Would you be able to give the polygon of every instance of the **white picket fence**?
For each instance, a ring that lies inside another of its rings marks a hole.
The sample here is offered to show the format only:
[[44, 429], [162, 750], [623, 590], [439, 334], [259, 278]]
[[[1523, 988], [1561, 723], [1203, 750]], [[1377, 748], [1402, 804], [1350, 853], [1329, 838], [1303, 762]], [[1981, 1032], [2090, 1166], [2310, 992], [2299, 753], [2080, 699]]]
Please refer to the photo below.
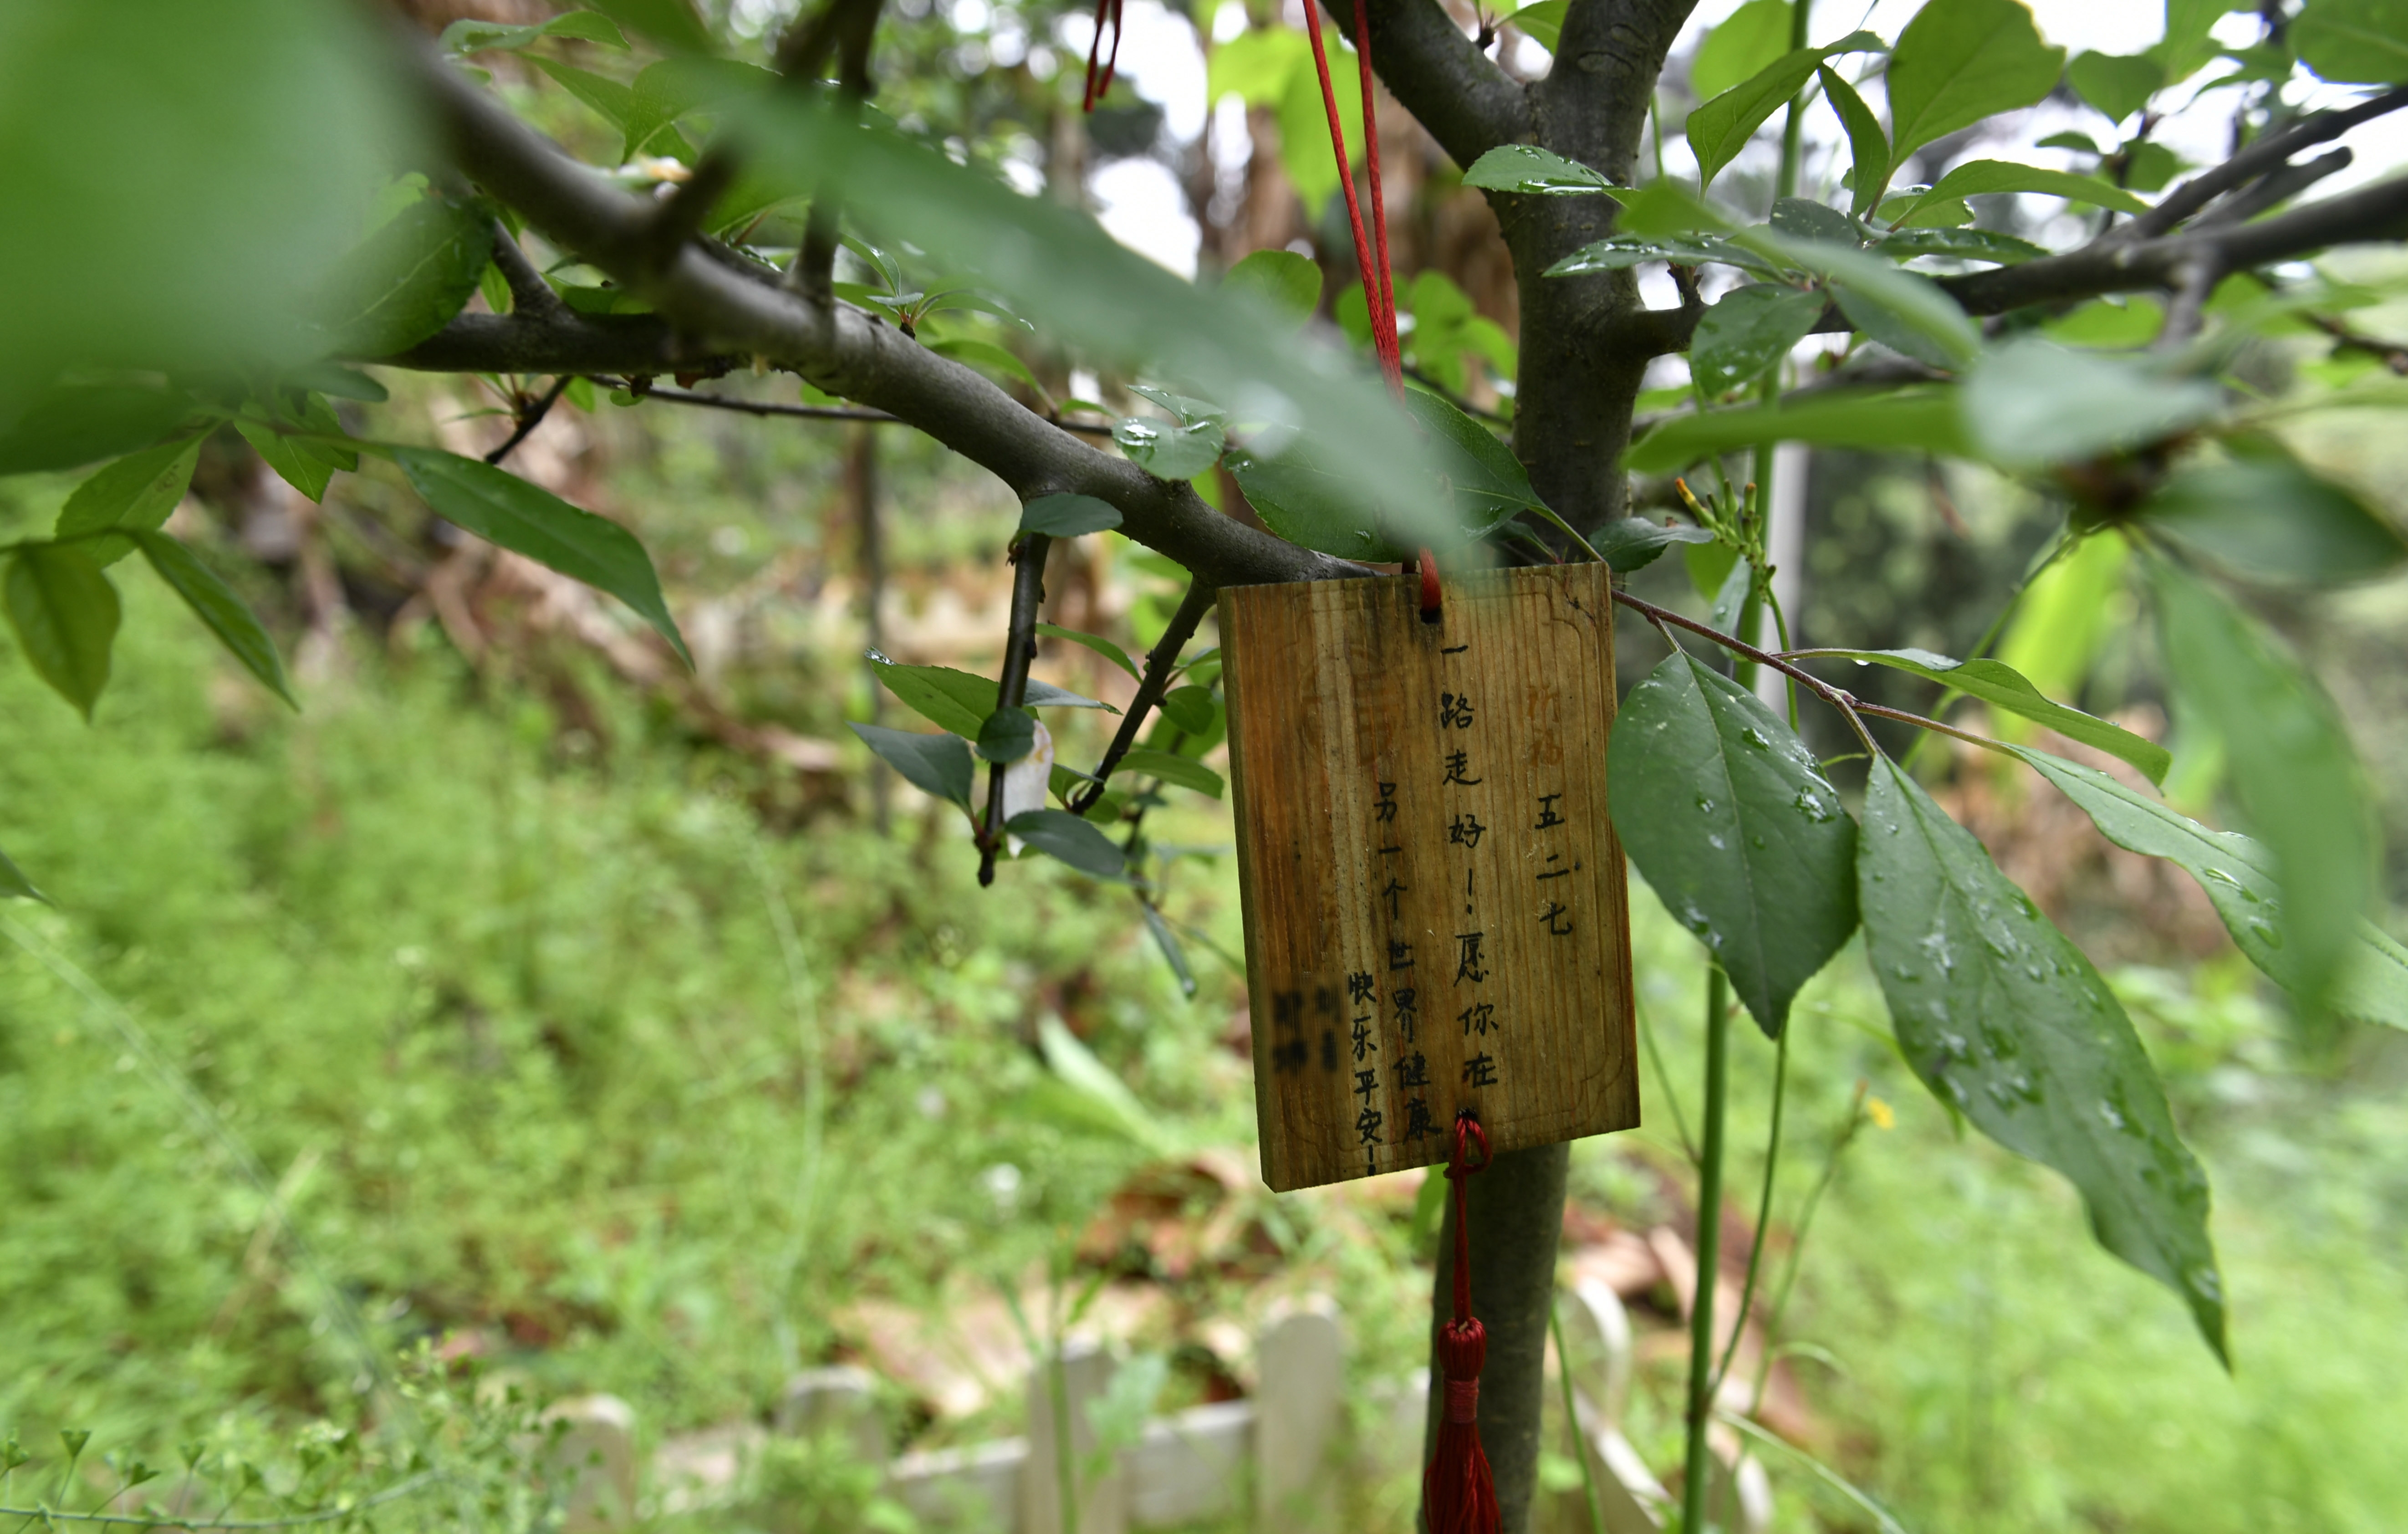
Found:
[[[1340, 1486], [1350, 1477], [1383, 1477], [1407, 1469], [1422, 1449], [1426, 1388], [1423, 1377], [1364, 1387], [1373, 1423], [1349, 1440], [1342, 1321], [1334, 1303], [1322, 1297], [1282, 1308], [1257, 1332], [1255, 1394], [1157, 1418], [1100, 1468], [1090, 1408], [1109, 1392], [1117, 1363], [1102, 1344], [1073, 1339], [1062, 1360], [1081, 1534], [1117, 1534], [1250, 1514], [1260, 1530], [1335, 1528]], [[886, 1460], [885, 1490], [932, 1528], [972, 1534], [1057, 1534], [1063, 1527], [1054, 1392], [1041, 1369], [1027, 1382], [1027, 1435], [965, 1447], [910, 1453]], [[588, 1397], [557, 1404], [551, 1414], [566, 1423], [555, 1460], [575, 1479], [567, 1534], [590, 1534], [624, 1526], [641, 1493], [654, 1512], [701, 1511], [734, 1495], [743, 1457], [767, 1437], [757, 1429], [706, 1435], [665, 1446], [653, 1462], [650, 1488], [639, 1488], [632, 1412], [613, 1397]], [[1590, 1281], [1558, 1297], [1580, 1438], [1609, 1534], [1661, 1534], [1666, 1493], [1619, 1429], [1630, 1385], [1634, 1346], [1628, 1316], [1612, 1288]], [[850, 1443], [865, 1460], [884, 1456], [872, 1378], [855, 1368], [810, 1370], [790, 1383], [776, 1418], [779, 1434]], [[1758, 1534], [1770, 1525], [1771, 1497], [1762, 1469], [1728, 1437], [1718, 1444], [1714, 1469], [1725, 1527]], [[1535, 1521], [1543, 1534], [1588, 1534], [1590, 1524], [1583, 1491], [1552, 1495]], [[1564, 1444], [1557, 1424], [1548, 1446]]]

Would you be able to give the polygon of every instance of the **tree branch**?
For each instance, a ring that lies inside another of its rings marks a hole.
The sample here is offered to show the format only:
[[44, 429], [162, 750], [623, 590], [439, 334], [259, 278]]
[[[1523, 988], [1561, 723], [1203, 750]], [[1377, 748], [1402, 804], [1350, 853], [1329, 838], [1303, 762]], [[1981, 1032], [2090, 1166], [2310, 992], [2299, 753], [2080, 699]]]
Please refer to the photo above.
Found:
[[[1526, 91], [1483, 52], [1436, 0], [1369, 0], [1368, 11], [1373, 34], [1371, 58], [1376, 76], [1460, 166], [1468, 167], [1490, 148], [1528, 138], [1534, 128]], [[1321, 0], [1331, 22], [1356, 47], [1354, 9], [1349, 0]]]
[[[1996, 315], [2040, 304], [2072, 302], [2110, 294], [2146, 290], [2179, 290], [2186, 274], [2205, 261], [2234, 272], [2272, 265], [2344, 244], [2408, 238], [2408, 177], [2398, 177], [2272, 218], [2234, 227], [2214, 227], [2132, 244], [2103, 238], [2072, 251], [2009, 266], [1934, 280], [1971, 316]], [[1612, 323], [1608, 342], [1641, 348], [1650, 355], [1686, 351], [1700, 311], [1667, 308], [1636, 311]], [[1813, 333], [1843, 332], [1854, 327], [1835, 305], [1818, 321]]]
[[1132, 700], [1088, 787], [1069, 808], [1072, 813], [1083, 817], [1102, 798], [1110, 777], [1137, 741], [1143, 721], [1164, 696], [1180, 655], [1215, 599], [1212, 591], [1199, 581], [1192, 583], [1148, 658], [1138, 693]]
[[[777, 417], [856, 422], [873, 424], [910, 424], [891, 413], [848, 407], [826, 407], [756, 401], [669, 389], [645, 388], [632, 390], [647, 400], [710, 408], [763, 417]], [[1110, 423], [1083, 423], [1055, 419], [1051, 423], [1063, 430], [1088, 436], [1111, 437], [1115, 429]]]
[[2108, 243], [2125, 243], [2159, 237], [2223, 194], [2281, 169], [2295, 152], [2329, 140], [2364, 122], [2408, 107], [2408, 88], [2399, 88], [2349, 108], [2314, 114], [2264, 136], [2221, 164], [2196, 176], [2164, 198], [2156, 208], [2101, 237]]
[[1214, 585], [1365, 576], [1365, 567], [1283, 542], [1218, 513], [1185, 484], [1158, 480], [1125, 459], [1105, 454], [1030, 411], [981, 374], [921, 346], [873, 317], [844, 305], [813, 306], [766, 282], [726, 268], [691, 243], [657, 271], [645, 263], [641, 238], [652, 209], [521, 123], [416, 39], [395, 35], [411, 84], [460, 168], [519, 211], [551, 241], [626, 283], [655, 305], [657, 319], [465, 315], [411, 351], [381, 361], [420, 369], [594, 373], [724, 372], [738, 359], [762, 356], [836, 394], [893, 414], [995, 473], [1025, 499], [1057, 491], [1092, 495], [1122, 510], [1125, 533]]
[[493, 258], [510, 292], [514, 309], [529, 313], [548, 315], [570, 313], [566, 304], [543, 278], [500, 221], [494, 220]]

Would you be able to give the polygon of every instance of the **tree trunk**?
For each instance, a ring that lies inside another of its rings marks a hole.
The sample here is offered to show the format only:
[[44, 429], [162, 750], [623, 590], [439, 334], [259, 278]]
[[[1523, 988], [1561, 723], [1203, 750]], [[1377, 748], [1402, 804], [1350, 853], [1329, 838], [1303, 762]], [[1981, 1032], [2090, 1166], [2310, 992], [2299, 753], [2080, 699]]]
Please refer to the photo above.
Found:
[[[1628, 344], [1620, 328], [1641, 308], [1635, 275], [1628, 270], [1567, 280], [1544, 276], [1549, 266], [1612, 231], [1617, 205], [1606, 198], [1494, 195], [1492, 201], [1514, 265], [1519, 297], [1519, 357], [1513, 447], [1542, 500], [1584, 533], [1627, 513], [1627, 481], [1620, 466], [1648, 350]], [[1478, 1410], [1482, 1441], [1494, 1470], [1505, 1534], [1525, 1534], [1531, 1525], [1545, 1393], [1543, 1365], [1562, 1220], [1570, 1146], [1561, 1144], [1502, 1154], [1469, 1188], [1473, 1309], [1490, 1338]], [[1658, 70], [1695, 0], [1586, 0], [1570, 7], [1551, 73], [1527, 90], [1534, 137], [1542, 147], [1598, 170], [1618, 185], [1632, 185]], [[1424, 1460], [1436, 1441], [1443, 1386], [1435, 1353], [1436, 1327], [1452, 1313], [1453, 1208], [1450, 1202], [1433, 1293], [1431, 1387]]]

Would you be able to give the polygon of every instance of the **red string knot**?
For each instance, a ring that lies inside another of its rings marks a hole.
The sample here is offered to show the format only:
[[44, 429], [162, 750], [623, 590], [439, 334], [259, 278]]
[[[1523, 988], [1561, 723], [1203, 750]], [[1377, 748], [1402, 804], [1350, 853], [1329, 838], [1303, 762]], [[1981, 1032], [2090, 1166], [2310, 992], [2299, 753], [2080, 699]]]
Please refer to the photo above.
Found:
[[1469, 1424], [1476, 1421], [1480, 1382], [1476, 1378], [1467, 1380], [1450, 1379], [1445, 1382], [1444, 1394], [1445, 1421], [1457, 1424]]

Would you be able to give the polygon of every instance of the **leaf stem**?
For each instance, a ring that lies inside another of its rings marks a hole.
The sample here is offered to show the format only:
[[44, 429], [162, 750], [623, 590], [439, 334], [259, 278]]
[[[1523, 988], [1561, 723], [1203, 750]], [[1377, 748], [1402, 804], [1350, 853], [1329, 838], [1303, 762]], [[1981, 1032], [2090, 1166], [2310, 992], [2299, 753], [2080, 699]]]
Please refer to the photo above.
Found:
[[1761, 1259], [1767, 1243], [1780, 1154], [1785, 1093], [1787, 1060], [1791, 1029], [1785, 1024], [1776, 1043], [1776, 1068], [1762, 1186], [1743, 1283], [1732, 1331], [1715, 1370], [1711, 1394], [1717, 1395], [1729, 1373], [1756, 1293]]
[[1767, 1319], [1764, 1352], [1759, 1359], [1750, 1397], [1750, 1414], [1759, 1411], [1769, 1381], [1776, 1343], [1784, 1324], [1808, 1236], [1825, 1195], [1834, 1183], [1842, 1154], [1868, 1118], [1864, 1109], [1868, 1087], [1860, 1081], [1850, 1103], [1847, 1117], [1833, 1137], [1822, 1172], [1803, 1205]]
[[1727, 1109], [1728, 1002], [1727, 978], [1719, 964], [1710, 964], [1707, 985], [1704, 1125], [1699, 1161], [1686, 1420], [1686, 1443], [1683, 1473], [1683, 1534], [1705, 1534], [1708, 1492], [1712, 1480], [1707, 1435], [1711, 1420], [1716, 1277], [1719, 1259], [1720, 1214]]

